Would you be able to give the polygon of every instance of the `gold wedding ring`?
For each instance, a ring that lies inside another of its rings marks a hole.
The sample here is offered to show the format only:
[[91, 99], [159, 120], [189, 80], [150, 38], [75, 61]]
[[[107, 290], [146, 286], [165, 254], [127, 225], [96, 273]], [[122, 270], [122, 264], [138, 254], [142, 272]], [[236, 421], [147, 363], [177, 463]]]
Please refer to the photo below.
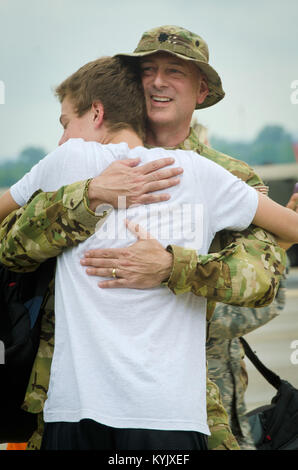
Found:
[[116, 272], [116, 268], [113, 268], [112, 271], [112, 276], [113, 278], [117, 278]]

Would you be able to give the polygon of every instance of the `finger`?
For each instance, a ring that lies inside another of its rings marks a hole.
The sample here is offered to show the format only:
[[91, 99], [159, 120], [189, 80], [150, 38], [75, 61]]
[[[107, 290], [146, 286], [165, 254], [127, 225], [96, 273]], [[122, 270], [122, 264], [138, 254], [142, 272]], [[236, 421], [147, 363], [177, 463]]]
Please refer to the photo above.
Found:
[[290, 199], [291, 202], [291, 200], [298, 201], [298, 193], [294, 193], [294, 195], [293, 193]]
[[289, 203], [288, 204], [286, 207], [296, 212], [297, 214], [298, 212], [298, 203], [294, 201], [293, 201]]
[[144, 240], [152, 238], [149, 232], [146, 231], [142, 226], [137, 223], [134, 223], [133, 221], [126, 219], [125, 222], [126, 227], [127, 227], [132, 234], [139, 240], [142, 239]]
[[120, 161], [123, 164], [130, 167], [134, 167], [138, 165], [140, 163], [141, 159], [138, 157], [139, 158], [129, 159], [124, 159]]
[[172, 158], [161, 158], [163, 159], [156, 160], [140, 166], [137, 170], [138, 172], [139, 173], [144, 175], [149, 173], [154, 172], [169, 165], [171, 165], [176, 161]]
[[121, 278], [117, 279], [108, 281], [102, 281], [98, 283], [98, 286], [101, 288], [121, 288], [128, 287], [128, 282], [126, 279], [122, 279]]
[[[114, 269], [112, 268], [102, 268], [88, 267], [85, 271], [87, 275], [92, 276], [101, 277], [114, 278], [112, 270]], [[116, 269], [115, 273], [116, 279], [125, 277], [125, 271], [121, 270], [122, 269], [114, 268]]]
[[137, 203], [138, 204], [142, 205], [151, 204], [168, 201], [171, 197], [169, 194], [165, 193], [159, 194], [150, 193], [141, 196], [138, 198]]
[[150, 193], [155, 191], [162, 190], [178, 185], [180, 183], [180, 179], [179, 177], [175, 177], [173, 178], [166, 179], [164, 180], [156, 181], [149, 183], [145, 184], [143, 188], [143, 192], [146, 193], [150, 192]]
[[169, 168], [165, 170], [159, 170], [152, 173], [147, 174], [145, 178], [145, 182], [152, 182], [156, 181], [163, 180], [177, 176], [183, 173], [183, 171], [184, 171], [182, 167], [177, 167], [173, 168]]
[[117, 259], [121, 256], [123, 256], [123, 251], [122, 249], [118, 249], [114, 248], [116, 249], [103, 249], [89, 250], [84, 253], [84, 258], [110, 258]]
[[286, 207], [292, 210], [295, 210], [296, 209], [296, 205], [295, 201], [289, 201], [289, 202]]
[[118, 259], [108, 258], [107, 259], [103, 258], [91, 258], [85, 257], [80, 260], [81, 265], [84, 266], [94, 267], [101, 268], [108, 268], [112, 269], [113, 268], [117, 265]]
[[296, 193], [292, 195], [287, 205], [285, 206], [288, 208], [294, 210], [296, 209], [298, 202], [298, 193]]

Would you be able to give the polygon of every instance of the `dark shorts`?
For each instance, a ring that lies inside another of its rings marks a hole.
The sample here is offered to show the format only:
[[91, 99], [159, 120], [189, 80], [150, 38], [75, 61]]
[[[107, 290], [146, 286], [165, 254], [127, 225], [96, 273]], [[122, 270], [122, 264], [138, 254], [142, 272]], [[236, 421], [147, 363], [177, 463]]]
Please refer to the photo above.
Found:
[[89, 419], [84, 419], [77, 423], [67, 422], [61, 422], [45, 423], [45, 426], [41, 450], [208, 450], [207, 445], [207, 436], [198, 432], [188, 431], [163, 431], [159, 430], [115, 428], [106, 426]]

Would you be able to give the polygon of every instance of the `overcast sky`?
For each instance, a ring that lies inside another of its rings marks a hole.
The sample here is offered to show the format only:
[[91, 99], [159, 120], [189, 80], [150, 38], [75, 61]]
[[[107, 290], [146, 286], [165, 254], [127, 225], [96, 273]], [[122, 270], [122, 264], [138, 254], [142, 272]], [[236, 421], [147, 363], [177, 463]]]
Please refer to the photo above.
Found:
[[298, 0], [95, 0], [0, 0], [0, 100], [5, 85], [5, 103], [0, 105], [0, 158], [16, 156], [24, 147], [31, 145], [44, 147], [48, 152], [57, 145], [61, 132], [59, 122], [60, 106], [53, 94], [53, 88], [83, 64], [100, 56], [132, 51], [145, 30], [165, 24], [179, 25], [199, 34], [208, 42], [210, 54], [210, 63], [220, 74], [226, 94], [224, 100], [209, 109], [198, 111], [197, 118], [209, 128], [209, 133], [232, 139], [252, 139], [265, 124], [279, 124], [297, 135], [298, 131], [298, 104], [291, 103], [291, 84], [298, 79]]

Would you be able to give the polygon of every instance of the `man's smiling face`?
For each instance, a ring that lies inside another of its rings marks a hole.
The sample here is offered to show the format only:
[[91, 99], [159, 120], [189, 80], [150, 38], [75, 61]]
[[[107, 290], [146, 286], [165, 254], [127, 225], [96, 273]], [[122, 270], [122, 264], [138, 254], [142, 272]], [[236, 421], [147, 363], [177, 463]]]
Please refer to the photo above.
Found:
[[141, 68], [142, 82], [146, 100], [147, 112], [150, 125], [154, 127], [163, 126], [174, 126], [178, 127], [183, 123], [189, 125], [193, 113], [197, 103], [204, 99], [201, 89], [202, 79], [201, 74], [197, 66], [193, 63], [189, 61], [181, 59], [171, 54], [164, 52], [160, 52], [142, 58], [140, 64]]

